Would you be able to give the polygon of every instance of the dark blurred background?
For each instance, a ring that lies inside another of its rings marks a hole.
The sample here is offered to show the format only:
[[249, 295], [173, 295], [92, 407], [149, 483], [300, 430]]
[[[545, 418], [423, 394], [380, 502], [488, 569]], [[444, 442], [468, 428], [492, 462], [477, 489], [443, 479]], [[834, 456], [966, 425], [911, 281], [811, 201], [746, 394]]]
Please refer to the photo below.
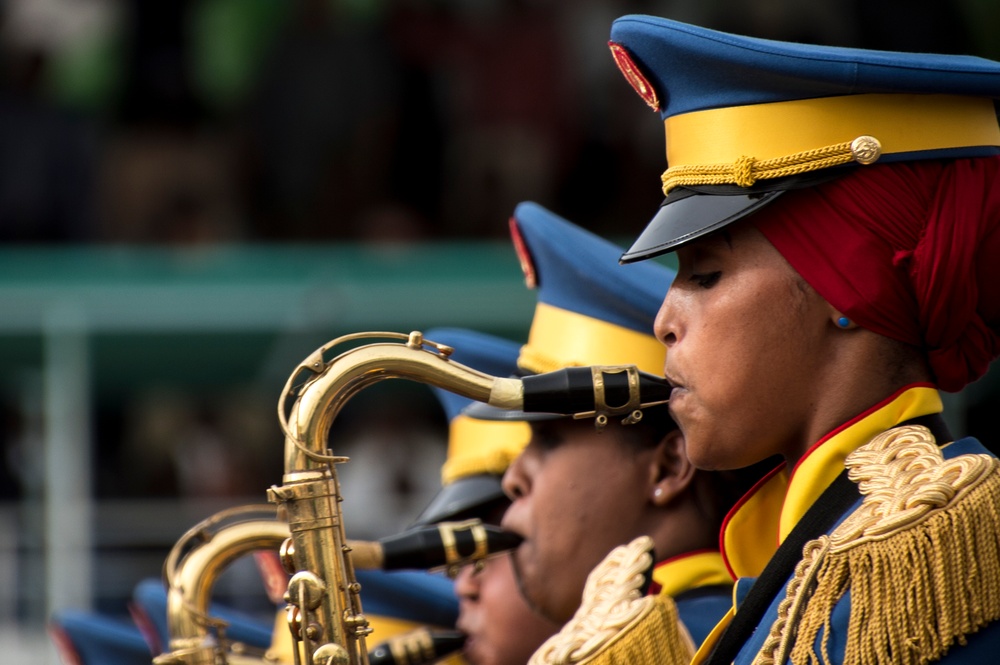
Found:
[[[158, 575], [167, 549], [184, 529], [219, 507], [263, 499], [266, 486], [280, 482], [282, 444], [273, 407], [289, 370], [330, 337], [359, 330], [463, 325], [522, 339], [534, 305], [507, 239], [507, 218], [519, 201], [531, 199], [602, 235], [626, 242], [659, 204], [658, 177], [664, 166], [661, 124], [620, 77], [606, 49], [610, 22], [623, 13], [649, 13], [760, 37], [849, 46], [1000, 56], [1000, 6], [992, 0], [680, 0], [652, 2], [605, 0], [6, 0], [0, 7], [0, 358], [0, 527], [0, 642], [37, 649], [33, 636], [53, 609], [71, 604], [118, 613], [136, 580]], [[386, 385], [360, 395], [334, 426], [334, 447], [354, 457], [343, 473], [350, 536], [378, 537], [406, 525], [436, 489], [444, 448], [444, 419], [425, 387]], [[949, 400], [955, 429], [1000, 441], [994, 419], [1000, 387], [998, 372]]]

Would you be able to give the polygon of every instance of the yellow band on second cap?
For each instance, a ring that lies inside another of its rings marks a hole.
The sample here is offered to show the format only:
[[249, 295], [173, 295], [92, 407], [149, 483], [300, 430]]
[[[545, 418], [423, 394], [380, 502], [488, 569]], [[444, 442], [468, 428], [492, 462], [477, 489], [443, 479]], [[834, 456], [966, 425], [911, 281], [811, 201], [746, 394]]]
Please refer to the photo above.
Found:
[[949, 95], [891, 94], [865, 94], [747, 105], [698, 111], [670, 117], [665, 120], [667, 162], [669, 167], [733, 164], [742, 158], [761, 160], [776, 159], [851, 141], [861, 136], [872, 136], [880, 142], [883, 155], [977, 146], [1000, 146], [1000, 132], [992, 99]]
[[522, 346], [517, 365], [528, 371], [540, 373], [572, 366], [635, 364], [640, 370], [658, 375], [662, 374], [666, 351], [665, 347], [655, 339], [651, 332], [643, 333], [605, 321], [543, 303], [537, 303], [527, 345]]
[[475, 419], [461, 414], [451, 420], [449, 430], [448, 457], [442, 468], [442, 484], [447, 485], [460, 478], [472, 475], [485, 474], [502, 475], [513, 460], [529, 442], [531, 434], [530, 426], [525, 421], [495, 421]]

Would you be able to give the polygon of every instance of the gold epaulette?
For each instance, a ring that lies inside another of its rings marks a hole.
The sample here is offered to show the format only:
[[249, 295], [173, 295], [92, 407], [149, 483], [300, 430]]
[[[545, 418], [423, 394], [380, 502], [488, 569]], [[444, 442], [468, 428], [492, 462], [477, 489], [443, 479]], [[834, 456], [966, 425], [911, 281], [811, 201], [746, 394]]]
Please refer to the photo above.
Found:
[[1000, 617], [1000, 461], [988, 455], [968, 454], [945, 460], [928, 429], [918, 426], [903, 426], [885, 432], [847, 457], [846, 464], [863, 497], [862, 505], [830, 534], [807, 543], [767, 641], [753, 663], [784, 663], [789, 657], [795, 665], [831, 661], [828, 644], [834, 607], [849, 591], [851, 608], [843, 663], [918, 665], [940, 659], [954, 643], [965, 644], [967, 636]]
[[652, 539], [644, 536], [613, 550], [588, 576], [581, 607], [561, 631], [547, 640], [532, 656], [529, 665], [627, 665], [649, 663], [668, 665], [687, 665], [694, 653], [694, 646], [691, 638], [680, 623], [676, 606], [671, 598], [664, 595], [644, 596], [642, 592], [647, 571], [652, 567]]

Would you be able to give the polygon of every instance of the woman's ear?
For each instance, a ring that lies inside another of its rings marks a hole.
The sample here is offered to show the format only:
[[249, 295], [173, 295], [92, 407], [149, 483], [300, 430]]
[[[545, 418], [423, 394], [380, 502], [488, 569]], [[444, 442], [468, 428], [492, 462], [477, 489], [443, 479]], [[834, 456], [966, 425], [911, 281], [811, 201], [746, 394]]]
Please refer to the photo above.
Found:
[[678, 428], [664, 436], [654, 451], [650, 468], [650, 500], [655, 507], [667, 506], [690, 487], [696, 470], [686, 454], [685, 439]]

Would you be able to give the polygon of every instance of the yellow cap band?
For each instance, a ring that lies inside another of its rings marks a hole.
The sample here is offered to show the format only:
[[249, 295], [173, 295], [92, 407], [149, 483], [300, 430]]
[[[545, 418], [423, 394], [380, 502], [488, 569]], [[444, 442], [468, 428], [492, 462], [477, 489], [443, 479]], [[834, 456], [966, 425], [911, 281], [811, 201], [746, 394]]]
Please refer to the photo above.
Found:
[[789, 101], [704, 110], [670, 117], [665, 120], [668, 171], [663, 175], [665, 192], [678, 185], [711, 184], [737, 184], [747, 186], [756, 180], [815, 170], [854, 160], [867, 163], [851, 145], [858, 137], [873, 137], [877, 142], [879, 155], [982, 146], [1000, 146], [1000, 130], [992, 100], [987, 98], [946, 95], [865, 94]]
[[527, 344], [522, 347], [517, 365], [530, 372], [541, 373], [574, 366], [635, 364], [640, 370], [658, 375], [662, 374], [666, 350], [652, 335], [652, 331], [645, 333], [543, 303], [537, 303]]
[[526, 421], [491, 421], [472, 418], [461, 414], [452, 419], [449, 429], [449, 443], [447, 460], [442, 468], [442, 485], [447, 485], [456, 480], [470, 475], [487, 474], [502, 475], [513, 460], [527, 444], [531, 435], [530, 427]]

